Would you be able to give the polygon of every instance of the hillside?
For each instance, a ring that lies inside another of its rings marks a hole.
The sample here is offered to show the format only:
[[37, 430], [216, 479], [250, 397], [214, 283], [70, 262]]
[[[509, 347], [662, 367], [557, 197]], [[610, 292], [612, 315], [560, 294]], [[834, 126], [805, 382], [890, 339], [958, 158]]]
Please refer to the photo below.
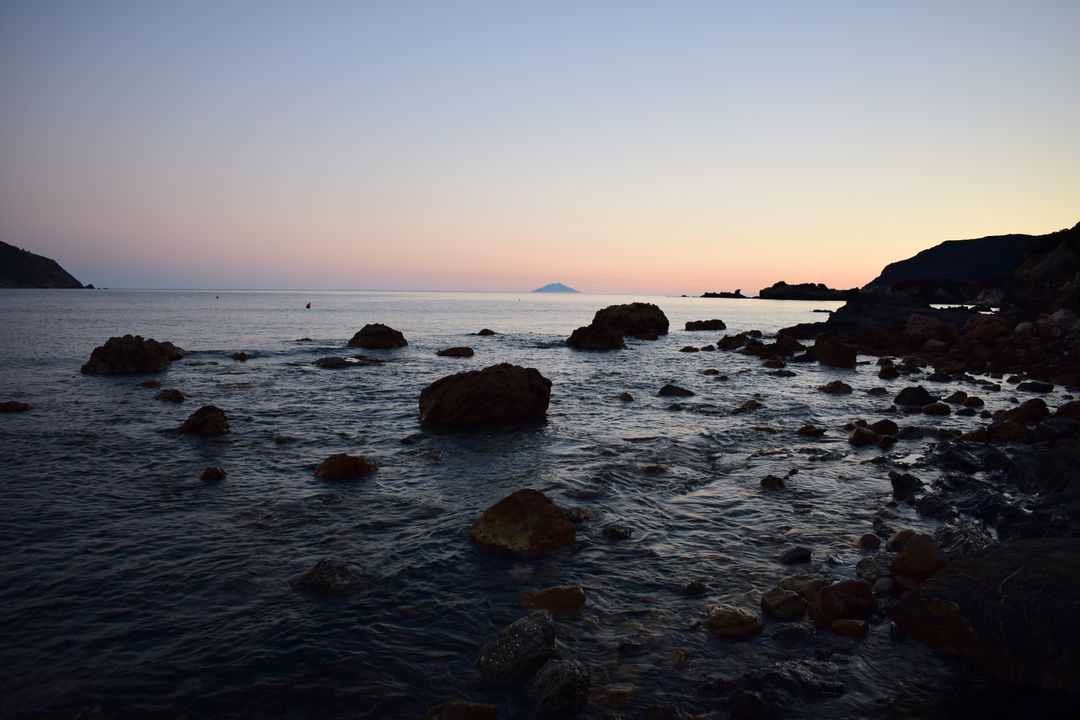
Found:
[[21, 249], [7, 243], [0, 242], [0, 288], [82, 288], [83, 284], [61, 267], [56, 261]]
[[975, 239], [947, 241], [921, 252], [910, 258], [889, 264], [882, 271], [880, 275], [865, 286], [869, 289], [891, 287], [906, 281], [923, 280], [939, 280], [983, 282], [1006, 278], [1014, 272], [1022, 261], [1027, 243], [1040, 236], [1012, 234]]

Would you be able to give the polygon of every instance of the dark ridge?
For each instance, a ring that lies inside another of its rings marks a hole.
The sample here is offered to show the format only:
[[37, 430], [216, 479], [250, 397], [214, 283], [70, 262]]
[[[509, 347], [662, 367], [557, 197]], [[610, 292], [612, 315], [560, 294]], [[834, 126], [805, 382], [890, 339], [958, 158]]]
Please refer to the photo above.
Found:
[[7, 243], [0, 242], [0, 288], [82, 288], [83, 284], [61, 267], [56, 261], [21, 249]]
[[759, 297], [763, 299], [793, 300], [838, 301], [849, 300], [858, 293], [857, 289], [840, 290], [830, 288], [821, 283], [807, 283], [789, 284], [783, 281], [779, 281], [771, 286], [760, 290]]
[[975, 239], [947, 241], [921, 252], [910, 258], [889, 264], [882, 271], [880, 275], [864, 287], [869, 288], [883, 288], [897, 285], [905, 281], [920, 280], [940, 280], [982, 282], [1004, 278], [1013, 274], [1023, 259], [1027, 244], [1038, 236], [1019, 234], [1012, 234]]

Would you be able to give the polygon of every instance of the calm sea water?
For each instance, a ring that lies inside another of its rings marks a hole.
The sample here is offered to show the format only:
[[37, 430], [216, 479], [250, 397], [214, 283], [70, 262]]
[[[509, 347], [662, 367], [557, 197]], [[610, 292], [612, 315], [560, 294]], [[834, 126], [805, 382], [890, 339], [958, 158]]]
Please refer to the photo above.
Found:
[[[702, 629], [706, 606], [721, 599], [756, 608], [758, 595], [791, 571], [775, 558], [792, 541], [813, 547], [815, 566], [838, 578], [853, 577], [854, 542], [889, 496], [888, 466], [874, 462], [881, 450], [850, 448], [840, 426], [857, 418], [876, 419], [891, 401], [864, 394], [880, 382], [868, 366], [853, 372], [799, 364], [792, 378], [771, 377], [756, 359], [732, 353], [679, 353], [681, 346], [714, 343], [723, 333], [681, 331], [687, 320], [723, 318], [730, 333], [816, 320], [834, 304], [635, 296], [282, 292], [0, 291], [0, 399], [29, 402], [29, 413], [0, 415], [3, 485], [0, 574], [0, 716], [73, 705], [98, 705], [105, 717], [418, 717], [432, 704], [452, 697], [500, 703], [505, 717], [528, 717], [527, 703], [517, 693], [477, 686], [472, 662], [487, 636], [522, 615], [521, 593], [552, 584], [581, 584], [589, 595], [586, 611], [556, 623], [560, 648], [589, 666], [595, 685], [634, 685], [634, 707], [670, 702], [696, 712], [709, 712], [714, 699], [698, 690], [707, 677], [731, 676], [774, 660], [829, 651], [847, 693], [812, 707], [812, 713], [844, 717], [886, 715], [905, 698], [932, 698], [976, 682], [960, 667], [936, 658], [913, 642], [896, 643], [881, 624], [862, 642], [819, 633], [792, 647], [771, 626], [750, 642], [720, 643]], [[419, 390], [443, 375], [506, 361], [537, 368], [553, 382], [549, 422], [537, 431], [424, 434], [417, 420]], [[514, 561], [477, 550], [467, 540], [468, 525], [483, 509], [521, 486], [539, 488], [564, 505], [588, 508], [576, 546], [546, 559]], [[192, 352], [156, 378], [188, 396], [183, 406], [160, 402], [133, 377], [83, 376], [78, 368], [107, 337], [130, 332], [173, 342]], [[579, 353], [562, 341], [603, 306], [634, 300], [657, 302], [671, 320], [671, 335], [615, 353]], [[388, 360], [384, 366], [331, 371], [310, 366], [319, 357], [350, 354], [345, 341], [369, 321], [403, 330], [410, 346], [394, 351], [366, 351]], [[327, 556], [352, 562], [368, 581], [366, 589], [344, 598], [318, 598], [292, 589], [287, 581]], [[313, 465], [337, 452], [361, 453], [379, 463], [379, 472], [353, 484], [327, 484], [313, 477]], [[233, 433], [215, 441], [170, 432], [204, 403], [225, 408]], [[655, 391], [670, 381], [695, 391], [676, 411]], [[907, 441], [888, 453], [897, 462], [917, 462], [926, 446]], [[759, 479], [794, 471], [788, 492], [764, 492]], [[815, 388], [837, 378], [856, 387], [851, 396], [825, 396]], [[436, 350], [467, 343], [477, 351], [472, 359], [436, 358]], [[618, 642], [631, 633], [646, 636], [644, 653], [619, 654]], [[691, 578], [706, 582], [706, 596], [687, 599], [676, 588]], [[818, 441], [800, 438], [794, 430], [809, 421], [830, 428]], [[614, 521], [633, 529], [631, 540], [609, 540], [602, 529]], [[223, 466], [230, 475], [218, 484], [199, 481], [204, 466]], [[930, 527], [906, 509], [894, 526]], [[765, 408], [735, 415], [731, 410], [755, 397]], [[690, 657], [685, 670], [670, 663], [675, 648]], [[244, 364], [229, 358], [238, 350], [253, 356]], [[486, 326], [498, 336], [468, 336]], [[727, 382], [701, 373], [716, 367]]]

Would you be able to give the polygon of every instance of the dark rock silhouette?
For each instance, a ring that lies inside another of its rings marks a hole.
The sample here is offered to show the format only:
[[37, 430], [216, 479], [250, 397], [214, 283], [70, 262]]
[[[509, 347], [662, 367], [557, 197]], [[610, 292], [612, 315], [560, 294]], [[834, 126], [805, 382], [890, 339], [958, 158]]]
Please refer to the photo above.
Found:
[[169, 342], [159, 342], [153, 339], [146, 339], [128, 334], [121, 337], [111, 337], [105, 344], [94, 349], [89, 360], [80, 368], [83, 374], [130, 374], [158, 372], [168, 367], [171, 361], [185, 357], [185, 351]]
[[741, 293], [741, 289], [737, 289], [733, 292], [727, 292], [723, 291], [719, 292], [705, 292], [699, 297], [704, 298], [716, 298], [739, 299], [746, 299], [746, 296]]
[[319, 560], [310, 570], [290, 580], [290, 584], [293, 588], [321, 594], [334, 595], [347, 594], [363, 587], [364, 583], [361, 577], [353, 571], [347, 563], [334, 559]]
[[721, 319], [712, 319], [711, 320], [689, 321], [685, 323], [685, 331], [717, 331], [726, 329], [726, 324]]
[[935, 280], [944, 279], [966, 281], [982, 281], [1006, 278], [1018, 268], [1024, 256], [1025, 244], [1035, 236], [1020, 234], [983, 237], [978, 239], [946, 241], [928, 249], [921, 251], [911, 258], [891, 263], [884, 268], [879, 276], [867, 284], [865, 288], [882, 288], [896, 285], [906, 280]]
[[526, 680], [540, 669], [554, 653], [555, 634], [554, 617], [547, 610], [538, 610], [503, 628], [486, 642], [481, 649], [476, 664], [482, 679], [493, 684], [508, 685]]
[[635, 302], [628, 304], [610, 306], [597, 311], [589, 326], [575, 330], [567, 341], [569, 346], [583, 350], [606, 350], [621, 348], [622, 337], [629, 336], [641, 339], [655, 340], [658, 336], [668, 333], [669, 321], [661, 309], [654, 304]]
[[550, 400], [551, 381], [541, 375], [538, 370], [503, 363], [476, 371], [460, 373], [442, 378], [422, 390], [419, 401], [420, 420], [424, 424], [450, 426], [507, 425], [544, 421]]
[[567, 341], [568, 345], [578, 350], [601, 351], [624, 349], [626, 345], [621, 332], [615, 328], [604, 326], [589, 325], [575, 329]]
[[375, 323], [366, 325], [348, 341], [348, 347], [358, 347], [366, 349], [390, 349], [404, 347], [409, 345], [401, 332], [381, 323]]
[[208, 405], [200, 408], [191, 415], [177, 430], [180, 434], [192, 434], [207, 437], [221, 436], [230, 432], [226, 416], [223, 410], [213, 405]]
[[516, 491], [485, 510], [469, 529], [469, 538], [479, 545], [529, 556], [538, 556], [548, 554], [573, 542], [577, 532], [566, 513], [541, 492], [527, 488]]
[[454, 700], [440, 703], [429, 709], [423, 716], [423, 720], [499, 720], [498, 706], [494, 704], [485, 704]]
[[463, 346], [461, 347], [452, 347], [437, 351], [436, 355], [442, 357], [468, 358], [473, 356], [474, 352], [471, 347]]
[[588, 701], [591, 678], [588, 669], [581, 663], [572, 659], [554, 658], [547, 661], [530, 681], [529, 688], [529, 695], [536, 711], [540, 717], [570, 717]]
[[764, 299], [794, 300], [833, 301], [847, 300], [853, 297], [858, 293], [857, 289], [840, 290], [830, 288], [821, 283], [802, 283], [790, 285], [782, 280], [773, 285], [759, 291], [759, 298]]
[[339, 453], [330, 456], [316, 466], [314, 471], [316, 476], [324, 480], [340, 482], [357, 479], [378, 470], [377, 465], [363, 457], [351, 455], [344, 453]]
[[4, 242], [0, 242], [0, 288], [84, 288], [81, 283], [52, 259], [29, 252]]
[[16, 401], [5, 401], [0, 403], [0, 412], [5, 413], [26, 412], [31, 408], [28, 404]]
[[180, 390], [172, 388], [168, 388], [160, 391], [155, 397], [155, 399], [166, 402], [179, 403], [184, 402], [186, 398]]

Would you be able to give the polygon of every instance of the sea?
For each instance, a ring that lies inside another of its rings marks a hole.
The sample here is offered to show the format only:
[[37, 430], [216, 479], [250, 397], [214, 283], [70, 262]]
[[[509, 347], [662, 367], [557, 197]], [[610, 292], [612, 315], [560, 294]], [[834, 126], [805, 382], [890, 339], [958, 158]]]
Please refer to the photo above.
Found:
[[[526, 613], [522, 593], [553, 585], [581, 585], [588, 595], [585, 610], [556, 618], [557, 651], [588, 666], [595, 696], [580, 717], [641, 717], [653, 706], [673, 706], [688, 716], [730, 717], [717, 684], [782, 663], [802, 664], [843, 684], [843, 692], [806, 698], [792, 717], [927, 717], [961, 698], [983, 696], [991, 686], [963, 663], [935, 655], [876, 616], [863, 640], [837, 636], [810, 623], [772, 623], [757, 637], [733, 643], [708, 635], [708, 606], [725, 601], [758, 612], [760, 596], [786, 575], [813, 570], [836, 580], [855, 577], [856, 541], [885, 507], [891, 526], [931, 530], [938, 524], [890, 501], [889, 469], [909, 467], [929, 483], [939, 473], [920, 466], [934, 439], [902, 441], [888, 451], [849, 446], [845, 424], [888, 416], [896, 381], [885, 398], [866, 393], [881, 384], [871, 357], [853, 371], [799, 363], [784, 378], [739, 352], [680, 352], [714, 343], [723, 335], [756, 329], [769, 336], [784, 326], [824, 319], [839, 303], [633, 295], [254, 291], [0, 290], [0, 399], [29, 403], [29, 412], [0, 414], [0, 717], [111, 718], [421, 718], [428, 707], [451, 698], [499, 704], [501, 718], [533, 717], [527, 690], [481, 684], [474, 661], [486, 638]], [[433, 432], [419, 426], [420, 390], [443, 376], [505, 362], [536, 368], [553, 383], [547, 422], [534, 429]], [[525, 486], [537, 489], [584, 518], [573, 545], [545, 558], [527, 559], [497, 555], [469, 543], [468, 526], [487, 506]], [[564, 340], [603, 306], [636, 301], [656, 303], [670, 319], [671, 332], [654, 342], [629, 339], [625, 351], [575, 352]], [[175, 343], [189, 354], [155, 376], [91, 376], [78, 371], [96, 346], [127, 332]], [[327, 557], [352, 564], [364, 587], [344, 597], [316, 596], [288, 582]], [[314, 476], [313, 467], [334, 452], [364, 455], [380, 469], [355, 483], [328, 483]], [[203, 404], [224, 408], [232, 433], [214, 440], [177, 434], [174, 429]], [[378, 321], [404, 332], [407, 348], [360, 352], [345, 345], [359, 328]], [[387, 361], [379, 366], [319, 370], [312, 361], [361, 352]], [[151, 377], [187, 396], [184, 404], [162, 402], [138, 383]], [[810, 565], [784, 566], [777, 555], [791, 543], [812, 548]], [[723, 332], [686, 332], [685, 322], [718, 318], [728, 325]], [[476, 351], [471, 359], [438, 357], [437, 350], [466, 344]], [[817, 388], [838, 379], [853, 386], [851, 395], [826, 395]], [[971, 428], [971, 418], [933, 418], [934, 427]], [[676, 399], [656, 395], [669, 382], [695, 393]], [[228, 471], [224, 481], [204, 482], [199, 473], [210, 465]], [[784, 491], [763, 489], [766, 474], [787, 478]], [[808, 423], [827, 429], [819, 439], [795, 433]], [[990, 410], [1009, 405], [1004, 393], [985, 397]], [[693, 580], [707, 589], [700, 597], [681, 592]], [[750, 399], [764, 407], [737, 412]]]

